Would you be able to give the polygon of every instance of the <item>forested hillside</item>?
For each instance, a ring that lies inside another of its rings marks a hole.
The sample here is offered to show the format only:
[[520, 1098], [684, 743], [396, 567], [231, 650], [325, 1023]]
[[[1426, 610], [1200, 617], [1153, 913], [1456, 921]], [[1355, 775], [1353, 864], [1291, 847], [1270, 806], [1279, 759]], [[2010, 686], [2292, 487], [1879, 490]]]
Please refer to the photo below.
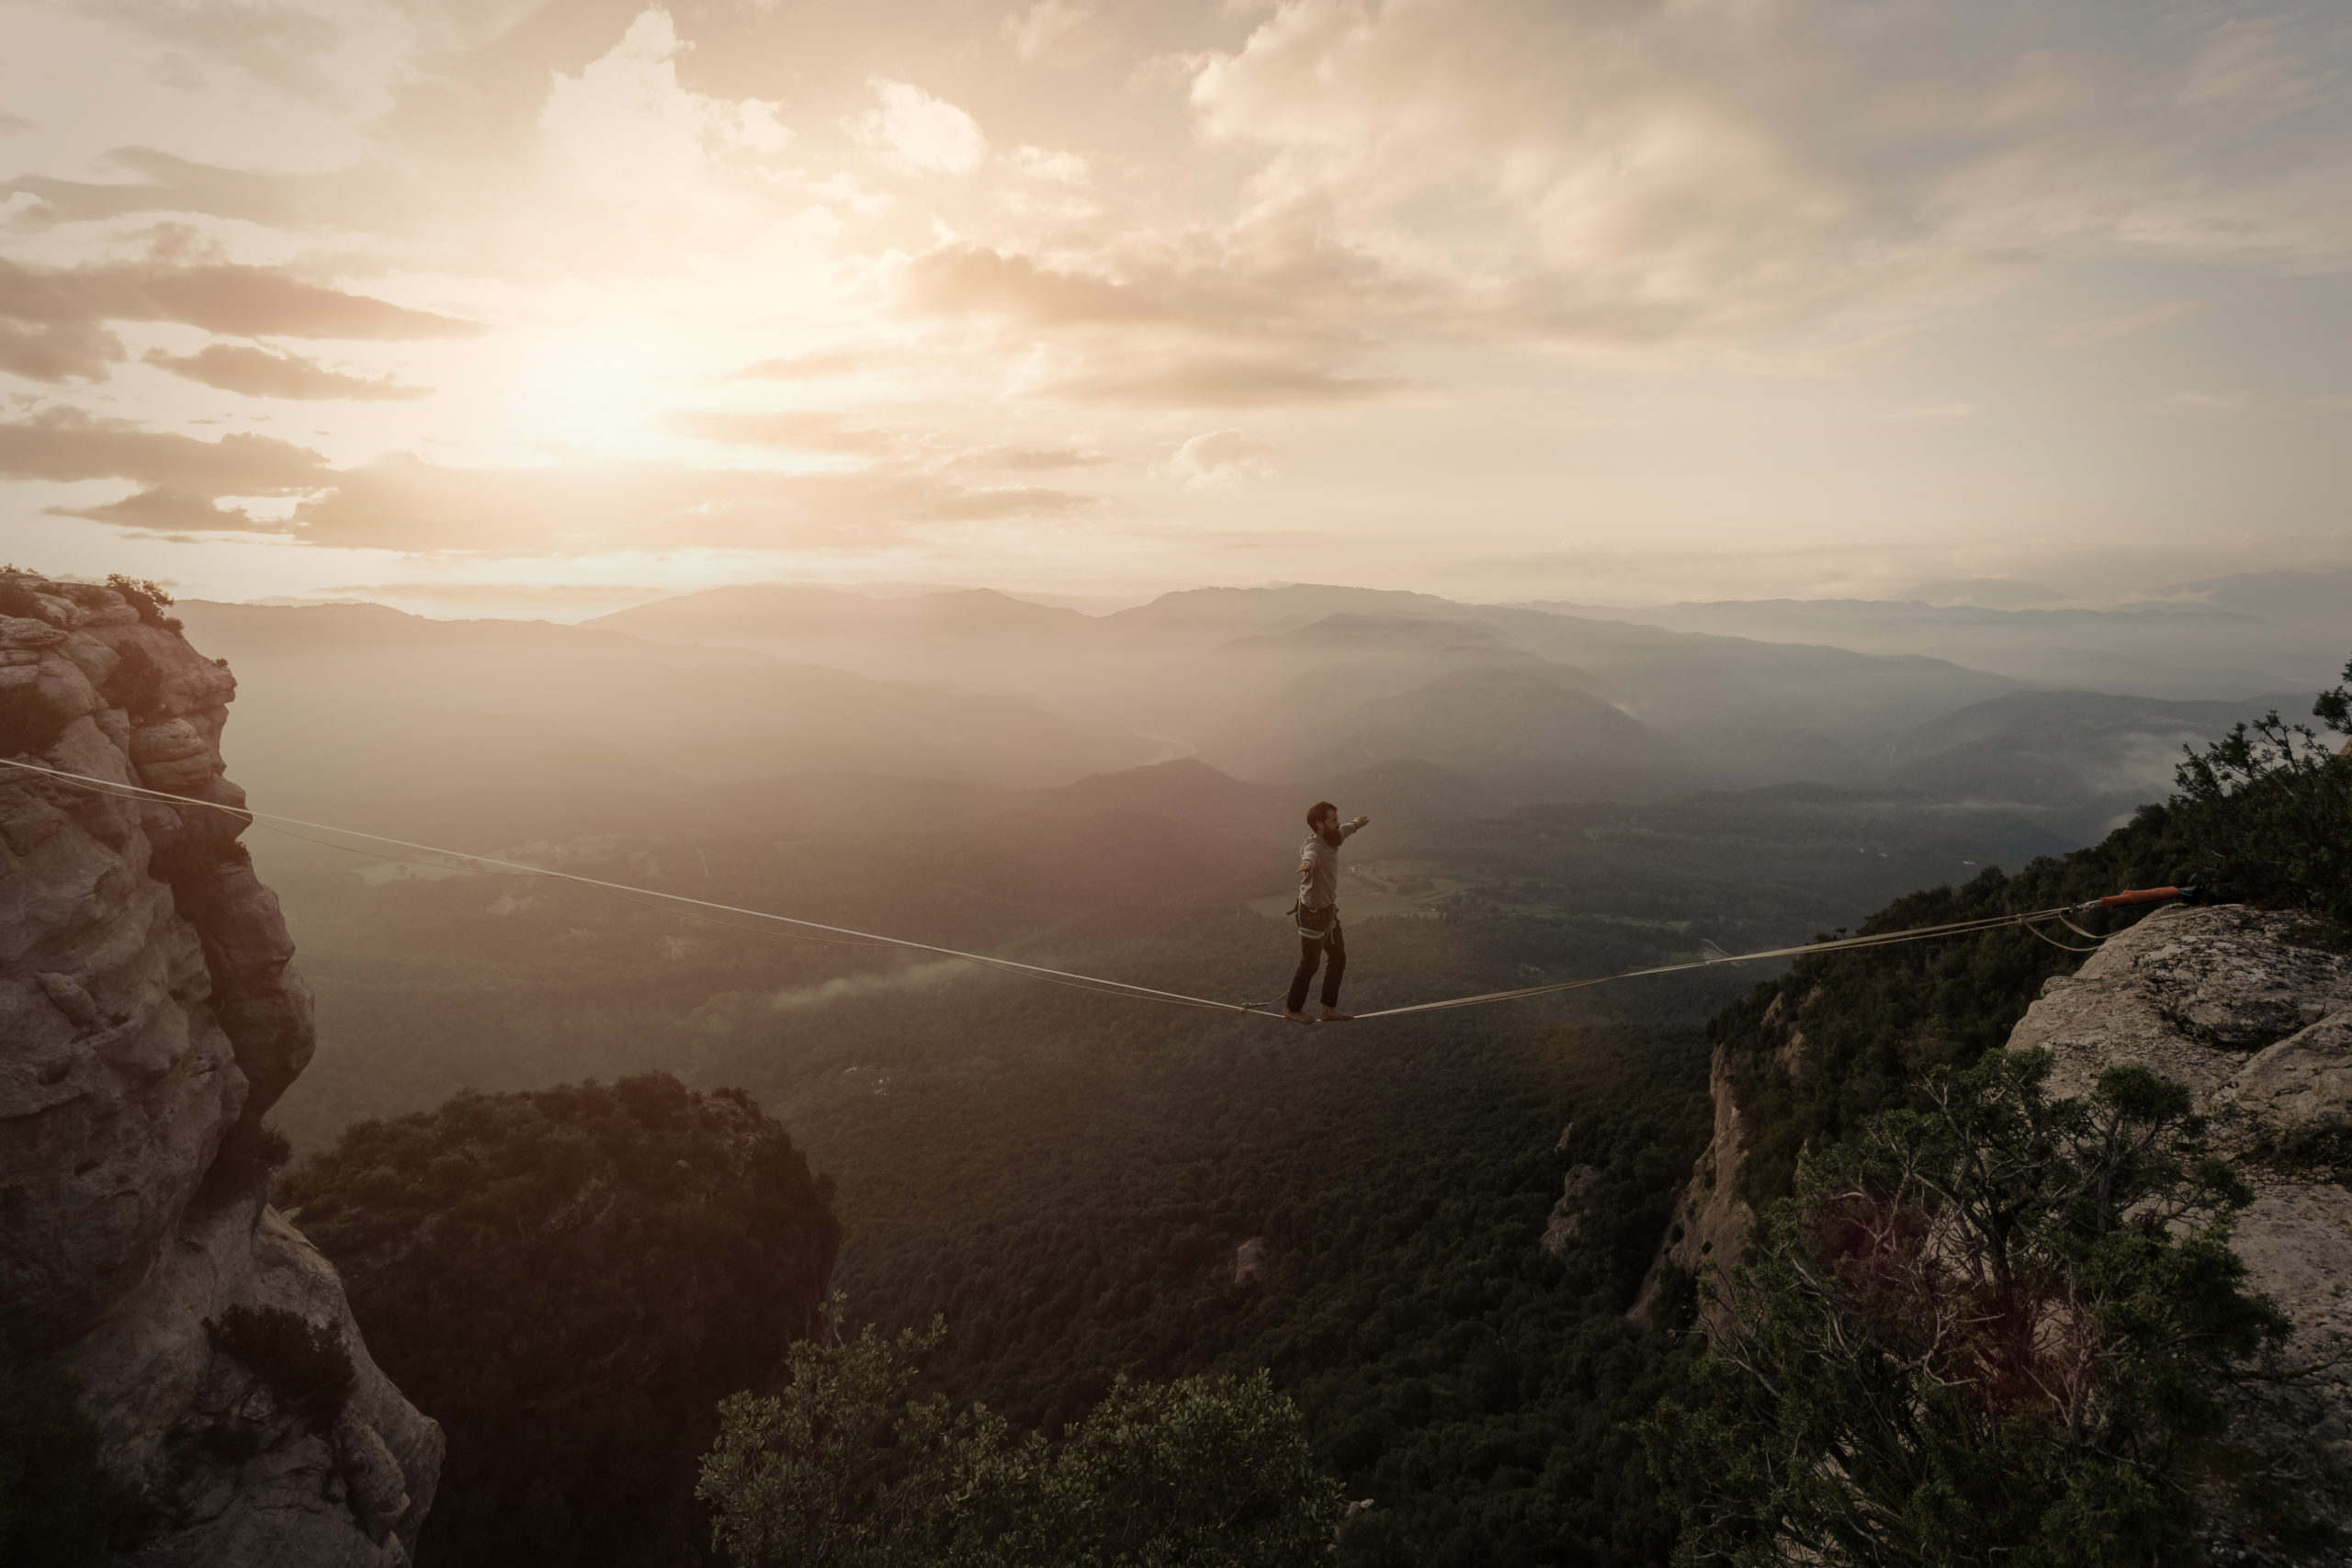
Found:
[[841, 1230], [830, 1209], [831, 1182], [817, 1177], [786, 1132], [739, 1091], [696, 1095], [665, 1075], [641, 1075], [607, 1087], [582, 1084], [503, 1096], [460, 1096], [433, 1112], [359, 1124], [284, 1181], [277, 1195], [337, 1266], [377, 1359], [442, 1423], [449, 1448], [439, 1495], [419, 1544], [422, 1561], [465, 1568], [520, 1563], [646, 1566], [705, 1561], [708, 1525], [691, 1496], [696, 1458], [716, 1432], [715, 1404], [729, 1393], [769, 1385], [793, 1343], [818, 1332]]

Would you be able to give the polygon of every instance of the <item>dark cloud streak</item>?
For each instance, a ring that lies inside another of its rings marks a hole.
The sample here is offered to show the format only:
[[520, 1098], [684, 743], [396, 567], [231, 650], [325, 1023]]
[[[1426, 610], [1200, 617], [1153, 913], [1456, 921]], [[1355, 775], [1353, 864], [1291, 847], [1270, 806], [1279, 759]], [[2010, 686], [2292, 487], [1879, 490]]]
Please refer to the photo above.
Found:
[[[649, 463], [521, 468], [447, 468], [410, 453], [392, 453], [359, 468], [336, 469], [319, 453], [274, 437], [238, 433], [213, 442], [56, 408], [27, 419], [0, 423], [0, 479], [62, 483], [121, 479], [140, 487], [135, 494], [111, 502], [54, 507], [52, 512], [149, 533], [192, 536], [224, 531], [269, 533], [322, 546], [489, 558], [565, 556], [621, 547], [863, 548], [899, 538], [914, 527], [1075, 515], [1097, 505], [1094, 496], [1045, 487], [967, 485], [903, 466], [876, 465], [853, 471], [804, 474]], [[297, 497], [289, 517], [266, 520], [219, 502], [243, 496]]]
[[315, 490], [331, 479], [334, 470], [318, 452], [273, 437], [240, 432], [212, 443], [69, 409], [53, 409], [20, 421], [0, 423], [0, 478], [65, 482], [111, 479], [127, 479], [153, 489], [206, 495], [288, 495]]
[[177, 265], [154, 261], [58, 268], [29, 265], [0, 257], [0, 369], [46, 382], [102, 378], [123, 354], [120, 343], [103, 328], [107, 321], [170, 321], [232, 335], [390, 341], [471, 336], [487, 330], [479, 323], [407, 308], [298, 279], [277, 269], [231, 265]]
[[389, 378], [369, 378], [334, 371], [303, 357], [254, 346], [213, 343], [191, 355], [175, 356], [156, 350], [144, 356], [143, 362], [200, 384], [249, 396], [297, 400], [409, 400], [432, 395], [432, 388], [403, 385]]

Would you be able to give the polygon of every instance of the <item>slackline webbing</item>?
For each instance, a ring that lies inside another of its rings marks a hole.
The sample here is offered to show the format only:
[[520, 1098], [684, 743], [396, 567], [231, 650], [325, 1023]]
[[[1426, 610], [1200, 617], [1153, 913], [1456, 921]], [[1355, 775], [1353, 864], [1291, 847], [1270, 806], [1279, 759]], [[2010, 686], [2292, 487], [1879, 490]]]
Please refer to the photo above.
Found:
[[[655, 902], [769, 921], [794, 931], [714, 922], [768, 935], [827, 934], [812, 939], [888, 946], [966, 961], [1013, 975], [1105, 995], [1285, 1021], [1271, 1003], [1239, 1003], [1199, 997], [685, 896], [211, 801], [0, 757], [0, 766], [55, 780], [102, 795], [204, 808], [329, 848], [347, 849], [288, 830], [303, 828], [498, 869], [504, 873], [565, 881], [615, 894], [636, 903]], [[1716, 953], [1696, 960], [1564, 982], [1555, 982], [1353, 1014], [1356, 1021], [1452, 1010], [1555, 994], [1626, 979], [1671, 974], [1729, 964], [1857, 950], [2023, 926], [2054, 943], [2037, 928], [2040, 922], [2059, 919], [2080, 935], [2092, 936], [2065, 917], [2103, 907], [2161, 901], [2177, 895], [2177, 889], [2163, 888], [2033, 911], [1734, 954]]]

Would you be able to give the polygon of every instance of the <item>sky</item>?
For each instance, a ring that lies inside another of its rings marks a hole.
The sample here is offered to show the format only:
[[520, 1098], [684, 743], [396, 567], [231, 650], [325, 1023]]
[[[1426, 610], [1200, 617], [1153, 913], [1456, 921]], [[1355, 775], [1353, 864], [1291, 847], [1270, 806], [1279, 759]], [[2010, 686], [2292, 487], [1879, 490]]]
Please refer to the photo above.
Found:
[[1336, 581], [1477, 599], [1612, 602], [1901, 594], [1924, 581], [2004, 577], [2104, 603], [2232, 570], [2352, 565], [2352, 6], [2245, 0], [0, 0], [0, 555], [58, 574], [148, 576], [206, 598], [368, 596], [438, 613], [587, 615], [666, 592], [754, 581], [980, 585], [1097, 603], [1203, 583]]

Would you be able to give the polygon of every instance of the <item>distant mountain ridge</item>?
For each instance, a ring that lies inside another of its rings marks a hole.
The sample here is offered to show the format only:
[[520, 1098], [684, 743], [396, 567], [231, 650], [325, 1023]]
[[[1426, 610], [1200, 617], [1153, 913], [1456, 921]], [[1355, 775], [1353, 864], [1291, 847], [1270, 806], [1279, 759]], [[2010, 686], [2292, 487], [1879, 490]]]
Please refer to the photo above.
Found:
[[[1526, 801], [1644, 800], [1806, 780], [1847, 787], [1897, 787], [2052, 813], [2053, 831], [2085, 833], [2165, 787], [2179, 747], [2286, 701], [2102, 695], [2086, 680], [2053, 685], [1910, 651], [1855, 651], [1796, 634], [1901, 640], [1925, 627], [2007, 637], [2241, 627], [2268, 624], [2223, 605], [2165, 604], [2126, 612], [1786, 601], [1674, 607], [1655, 616], [1736, 621], [1762, 636], [1730, 636], [1562, 605], [1470, 605], [1424, 593], [1298, 584], [1190, 590], [1099, 616], [973, 589], [882, 599], [812, 585], [741, 585], [655, 602], [575, 627], [521, 622], [433, 622], [373, 606], [282, 609], [194, 604], [185, 610], [248, 683], [239, 768], [266, 791], [423, 801], [523, 783], [544, 790], [682, 799], [709, 785], [817, 775], [960, 781], [998, 790], [1053, 788], [1185, 756], [1227, 778], [1290, 788], [1351, 785], [1428, 810], [1487, 814]], [[2265, 581], [2211, 591], [2309, 606], [2311, 584]], [[904, 792], [878, 784], [858, 807], [873, 815]], [[2044, 661], [2064, 671], [2098, 660], [2052, 654]]]
[[1874, 654], [1922, 653], [2033, 682], [2172, 700], [2224, 700], [2305, 682], [2323, 685], [2341, 664], [2346, 625], [2352, 625], [2352, 570], [2239, 574], [2181, 584], [2151, 600], [2104, 607], [2015, 602], [2002, 604], [1927, 603], [1924, 591], [1955, 584], [1922, 584], [1922, 598], [1900, 601], [1858, 599], [1718, 601], [1629, 609], [1544, 601], [1526, 607], [1556, 614], [1783, 643], [1826, 643]]
[[[984, 635], [963, 628], [959, 615], [826, 590], [718, 590], [601, 617], [592, 626], [662, 637], [707, 637], [759, 604], [798, 619], [746, 635], [746, 646], [795, 646], [809, 658], [873, 674], [954, 671], [962, 681], [1021, 694], [1058, 711], [1119, 724], [1180, 743], [1215, 765], [1250, 777], [1301, 777], [1409, 759], [1441, 765], [1498, 798], [1577, 799], [1773, 782], [1937, 713], [2014, 689], [2018, 682], [1933, 660], [1747, 641], [1518, 607], [1467, 605], [1428, 593], [1295, 583], [1289, 586], [1183, 590], [1112, 615], [1000, 615]], [[1472, 682], [1486, 730], [1470, 733], [1465, 714], [1447, 714], [1441, 681], [1509, 669], [1521, 680]], [[1359, 711], [1419, 690], [1424, 698]]]
[[615, 631], [534, 622], [429, 620], [371, 605], [279, 608], [192, 603], [178, 606], [193, 635], [224, 654], [243, 685], [236, 763], [256, 791], [385, 798], [446, 795], [455, 780], [495, 774], [551, 788], [646, 788], [797, 772], [857, 770], [1035, 786], [1157, 760], [1174, 750], [1111, 723], [1055, 714], [1023, 698], [871, 677], [842, 669], [787, 664], [744, 648], [650, 641]]

